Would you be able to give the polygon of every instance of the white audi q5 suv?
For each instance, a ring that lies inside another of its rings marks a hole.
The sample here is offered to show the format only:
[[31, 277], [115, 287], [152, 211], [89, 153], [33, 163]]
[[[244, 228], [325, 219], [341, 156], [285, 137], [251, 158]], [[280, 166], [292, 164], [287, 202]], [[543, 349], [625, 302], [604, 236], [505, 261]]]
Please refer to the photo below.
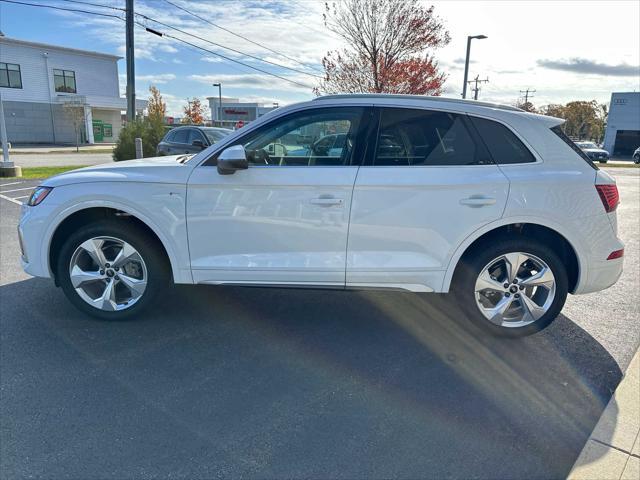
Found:
[[181, 284], [296, 286], [348, 289], [386, 288], [418, 292], [452, 292], [471, 322], [498, 335], [519, 336], [542, 330], [561, 312], [567, 293], [580, 294], [606, 289], [617, 281], [623, 269], [623, 245], [617, 237], [616, 210], [619, 199], [615, 180], [599, 169], [562, 132], [560, 119], [532, 114], [507, 106], [435, 97], [388, 95], [337, 95], [277, 109], [192, 157], [166, 157], [106, 164], [72, 171], [43, 181], [23, 208], [19, 228], [25, 272], [35, 276], [53, 278], [76, 308], [105, 320], [135, 316], [172, 281]]

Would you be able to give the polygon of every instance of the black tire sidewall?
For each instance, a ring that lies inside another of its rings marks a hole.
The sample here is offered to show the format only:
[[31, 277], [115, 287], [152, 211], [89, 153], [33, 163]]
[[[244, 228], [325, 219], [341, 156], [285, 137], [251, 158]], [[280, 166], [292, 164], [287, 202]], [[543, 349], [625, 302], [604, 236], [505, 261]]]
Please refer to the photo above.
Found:
[[[565, 266], [560, 258], [553, 249], [537, 241], [524, 238], [516, 238], [478, 245], [470, 254], [463, 257], [455, 275], [453, 289], [460, 306], [470, 321], [483, 331], [495, 335], [507, 337], [520, 337], [537, 333], [546, 327], [558, 316], [564, 305], [568, 291], [568, 279]], [[555, 297], [548, 311], [538, 321], [523, 327], [504, 327], [493, 324], [480, 312], [475, 300], [475, 282], [482, 269], [494, 259], [511, 252], [521, 252], [533, 255], [544, 261], [551, 269], [554, 275], [556, 283]]]
[[[58, 281], [63, 291], [72, 304], [85, 313], [103, 320], [121, 320], [133, 317], [145, 308], [168, 282], [169, 275], [166, 264], [158, 249], [158, 242], [140, 227], [125, 220], [105, 220], [95, 222], [81, 227], [69, 237], [62, 247], [58, 256], [56, 271]], [[88, 239], [102, 236], [113, 237], [125, 241], [134, 247], [144, 260], [147, 271], [147, 286], [141, 298], [133, 305], [126, 309], [112, 312], [100, 310], [86, 303], [77, 293], [70, 280], [69, 269], [71, 258], [78, 246]]]

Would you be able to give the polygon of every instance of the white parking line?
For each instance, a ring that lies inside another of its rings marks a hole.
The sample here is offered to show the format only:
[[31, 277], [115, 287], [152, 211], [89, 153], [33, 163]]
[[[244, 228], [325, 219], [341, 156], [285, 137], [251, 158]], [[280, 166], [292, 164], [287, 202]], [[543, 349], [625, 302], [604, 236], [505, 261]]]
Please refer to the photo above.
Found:
[[21, 184], [25, 182], [11, 182], [9, 183], [0, 183], [0, 187], [14, 185]]
[[3, 199], [13, 203], [20, 206], [24, 203], [19, 201], [18, 201], [12, 198], [4, 196], [5, 195], [0, 194], [0, 199]]
[[26, 198], [28, 198], [32, 195], [24, 195], [26, 196], [13, 197], [14, 200], [18, 200]]
[[21, 191], [28, 190], [32, 190], [36, 187], [28, 187], [26, 188], [21, 188], [9, 190], [0, 191], [0, 193], [4, 194], [8, 193]]

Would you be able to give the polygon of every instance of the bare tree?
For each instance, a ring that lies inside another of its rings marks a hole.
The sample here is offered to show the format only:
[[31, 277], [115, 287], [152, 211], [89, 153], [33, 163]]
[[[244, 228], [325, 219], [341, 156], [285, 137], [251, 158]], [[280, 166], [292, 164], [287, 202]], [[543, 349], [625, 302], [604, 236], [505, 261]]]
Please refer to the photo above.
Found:
[[323, 61], [326, 76], [318, 91], [333, 92], [374, 92], [440, 94], [446, 77], [438, 71], [437, 61], [426, 50], [441, 47], [449, 43], [450, 37], [443, 24], [435, 14], [433, 7], [427, 8], [415, 3], [404, 0], [339, 0], [338, 2], [326, 3], [325, 24], [327, 28], [337, 34], [347, 43], [347, 47], [338, 52], [328, 52]]
[[63, 104], [63, 108], [66, 116], [72, 123], [74, 129], [76, 141], [76, 152], [79, 152], [80, 135], [84, 126], [86, 125], [87, 116], [85, 112], [85, 104], [75, 101], [69, 101]]

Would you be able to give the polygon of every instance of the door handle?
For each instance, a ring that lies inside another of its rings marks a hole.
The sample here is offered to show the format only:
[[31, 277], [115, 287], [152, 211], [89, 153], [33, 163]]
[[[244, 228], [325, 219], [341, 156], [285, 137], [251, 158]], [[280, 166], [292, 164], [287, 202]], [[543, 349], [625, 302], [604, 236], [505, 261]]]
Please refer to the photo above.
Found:
[[339, 198], [329, 197], [319, 197], [310, 200], [310, 204], [318, 206], [327, 207], [339, 205], [343, 205], [343, 199]]
[[462, 205], [471, 206], [469, 207], [475, 208], [492, 205], [496, 204], [496, 199], [492, 197], [478, 196], [472, 196], [467, 198], [461, 199], [459, 203]]

